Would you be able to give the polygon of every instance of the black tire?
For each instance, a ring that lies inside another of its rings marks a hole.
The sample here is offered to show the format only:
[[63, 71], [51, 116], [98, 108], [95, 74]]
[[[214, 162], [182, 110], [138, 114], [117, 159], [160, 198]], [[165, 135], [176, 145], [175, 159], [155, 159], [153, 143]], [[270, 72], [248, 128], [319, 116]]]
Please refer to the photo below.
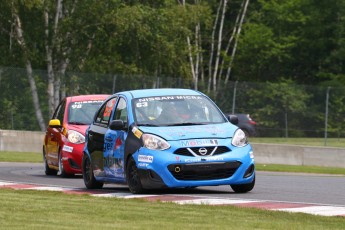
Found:
[[254, 178], [252, 182], [247, 184], [230, 185], [232, 189], [233, 189], [235, 193], [245, 193], [250, 191], [254, 188], [255, 182], [255, 175]]
[[130, 157], [127, 163], [126, 172], [126, 177], [128, 186], [130, 191], [134, 194], [140, 194], [144, 192], [145, 191], [142, 186], [139, 175], [138, 176], [138, 171], [135, 160], [134, 161], [133, 157]]
[[84, 154], [82, 164], [82, 173], [85, 186], [89, 189], [100, 189], [103, 187], [104, 183], [97, 181], [94, 176], [92, 167], [90, 159], [88, 155]]
[[46, 158], [46, 154], [44, 148], [43, 149], [43, 159], [44, 167], [45, 175], [57, 175], [57, 172], [59, 171], [49, 168]]
[[60, 152], [58, 159], [59, 170], [58, 173], [61, 177], [66, 178], [68, 178], [74, 176], [74, 174], [72, 174], [66, 173], [66, 172], [63, 165], [62, 160], [62, 153]]

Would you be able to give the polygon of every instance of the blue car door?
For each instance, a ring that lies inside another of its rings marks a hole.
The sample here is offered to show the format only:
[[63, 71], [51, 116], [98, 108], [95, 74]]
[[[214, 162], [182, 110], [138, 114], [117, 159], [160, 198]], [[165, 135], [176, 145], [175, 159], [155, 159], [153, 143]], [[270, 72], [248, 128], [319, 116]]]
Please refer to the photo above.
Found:
[[103, 159], [103, 154], [105, 146], [104, 140], [107, 132], [110, 119], [115, 103], [116, 105], [117, 97], [108, 100], [99, 110], [96, 115], [94, 122], [90, 126], [88, 132], [88, 139], [91, 140], [87, 142], [87, 148], [90, 154], [92, 165], [93, 171], [94, 169], [94, 174], [96, 178], [101, 178], [105, 176], [104, 164]]
[[[127, 131], [121, 130], [114, 130], [108, 129], [104, 137], [104, 170], [107, 178], [111, 181], [124, 182], [126, 181], [125, 177], [124, 168], [124, 151], [125, 141], [127, 137]], [[126, 125], [128, 120], [127, 115], [127, 107], [126, 102], [124, 98], [120, 98], [114, 112], [112, 120], [122, 120]]]

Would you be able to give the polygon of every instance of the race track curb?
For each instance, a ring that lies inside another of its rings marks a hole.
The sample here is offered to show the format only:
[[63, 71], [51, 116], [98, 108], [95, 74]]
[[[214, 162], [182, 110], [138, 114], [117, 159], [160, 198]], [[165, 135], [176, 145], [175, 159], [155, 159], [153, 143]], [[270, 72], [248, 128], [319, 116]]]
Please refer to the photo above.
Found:
[[109, 197], [129, 199], [137, 198], [138, 199], [143, 199], [149, 201], [170, 202], [179, 204], [210, 205], [233, 205], [239, 207], [246, 207], [262, 209], [266, 210], [291, 212], [325, 216], [340, 216], [345, 217], [345, 206], [337, 206], [318, 204], [285, 202], [273, 201], [241, 199], [234, 199], [207, 197], [203, 196], [183, 195], [165, 194], [167, 195], [134, 195], [131, 193], [115, 192], [104, 189], [96, 190], [91, 190], [75, 188], [58, 187], [33, 184], [17, 183], [5, 181], [0, 181], [0, 188], [8, 188], [18, 190], [31, 190], [54, 191], [59, 191], [68, 194], [88, 194], [97, 197]]

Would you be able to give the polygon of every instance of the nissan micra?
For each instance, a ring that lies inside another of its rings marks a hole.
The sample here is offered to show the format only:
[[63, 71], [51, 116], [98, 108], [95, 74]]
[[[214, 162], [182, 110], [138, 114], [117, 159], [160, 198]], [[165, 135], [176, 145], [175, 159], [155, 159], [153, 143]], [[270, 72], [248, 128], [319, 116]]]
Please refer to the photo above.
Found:
[[63, 177], [69, 177], [81, 173], [81, 167], [85, 136], [85, 132], [86, 130], [93, 120], [94, 115], [102, 103], [109, 95], [81, 95], [77, 96], [72, 96], [64, 98], [57, 107], [49, 123], [44, 137], [43, 150], [43, 161], [46, 175], [56, 175], [58, 174]]
[[93, 121], [86, 132], [82, 164], [83, 179], [86, 187], [90, 189], [102, 188], [105, 183], [127, 184], [131, 192], [135, 194], [143, 193], [149, 189], [172, 188], [185, 188], [205, 186], [230, 185], [234, 192], [241, 193], [251, 191], [255, 183], [255, 165], [252, 147], [247, 141], [245, 133], [235, 125], [238, 120], [236, 116], [226, 117], [209, 97], [198, 91], [185, 89], [147, 89], [122, 92], [114, 94], [105, 101], [96, 113]]

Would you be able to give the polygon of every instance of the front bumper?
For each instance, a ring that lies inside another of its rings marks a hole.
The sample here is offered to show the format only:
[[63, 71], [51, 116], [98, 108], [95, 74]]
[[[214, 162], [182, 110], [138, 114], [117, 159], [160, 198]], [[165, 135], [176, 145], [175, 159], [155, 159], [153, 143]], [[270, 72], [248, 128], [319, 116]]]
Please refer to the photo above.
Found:
[[168, 187], [172, 188], [177, 187], [186, 187], [209, 186], [222, 185], [245, 184], [250, 183], [253, 181], [255, 173], [255, 165], [251, 146], [249, 145], [239, 148], [232, 148], [231, 151], [214, 156], [208, 156], [202, 157], [178, 155], [174, 153], [176, 149], [172, 148], [164, 151], [154, 151], [142, 148], [133, 156], [136, 159], [142, 184], [144, 188], [159, 188]]
[[82, 162], [82, 158], [84, 146], [84, 144], [75, 144], [68, 142], [63, 145], [61, 152], [62, 154], [62, 161], [65, 172], [69, 174], [80, 174], [82, 173], [81, 168]]

